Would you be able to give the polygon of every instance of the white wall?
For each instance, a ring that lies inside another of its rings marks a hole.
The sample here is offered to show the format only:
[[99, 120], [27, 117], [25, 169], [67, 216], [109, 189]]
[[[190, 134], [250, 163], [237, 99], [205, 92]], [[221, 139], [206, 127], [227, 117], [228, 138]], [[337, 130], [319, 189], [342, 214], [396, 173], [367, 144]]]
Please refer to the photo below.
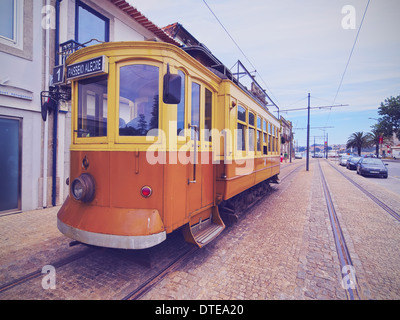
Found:
[[42, 72], [43, 68], [42, 55], [42, 39], [41, 16], [42, 2], [37, 0], [33, 0], [33, 6], [24, 4], [27, 11], [24, 16], [24, 23], [29, 25], [29, 32], [24, 31], [24, 36], [29, 37], [24, 40], [23, 54], [17, 55], [12, 51], [3, 48], [1, 49], [8, 52], [0, 51], [0, 82], [7, 80], [0, 89], [12, 91], [23, 91], [32, 96], [32, 100], [18, 98], [0, 95], [0, 114], [13, 117], [17, 117], [22, 119], [22, 152], [21, 197], [21, 207], [22, 211], [37, 209], [39, 205], [39, 183], [41, 172], [41, 166], [42, 146], [41, 137], [42, 123], [40, 111], [40, 93], [42, 89]]
[[[119, 9], [109, 1], [105, 0], [97, 1], [83, 0], [83, 2], [101, 14], [110, 19], [110, 41], [142, 41], [146, 39], [155, 38], [154, 34], [146, 29]], [[58, 155], [59, 159], [57, 169], [57, 175], [60, 179], [60, 185], [61, 203], [65, 200], [68, 195], [69, 190], [65, 183], [66, 180], [69, 175], [70, 162], [69, 151], [71, 140], [71, 114], [69, 113], [59, 117], [59, 141], [64, 141], [65, 144], [59, 143]], [[59, 42], [62, 43], [75, 38], [75, 0], [63, 0], [60, 5], [60, 37]]]

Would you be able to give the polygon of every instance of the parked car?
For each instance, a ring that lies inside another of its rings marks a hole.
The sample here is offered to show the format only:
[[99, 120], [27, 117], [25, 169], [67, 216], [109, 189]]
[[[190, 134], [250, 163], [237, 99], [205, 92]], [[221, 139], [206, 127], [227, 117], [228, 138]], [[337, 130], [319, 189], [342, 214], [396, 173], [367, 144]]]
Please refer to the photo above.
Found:
[[363, 176], [369, 175], [370, 176], [380, 176], [384, 178], [388, 178], [388, 170], [387, 165], [389, 164], [384, 164], [383, 161], [377, 158], [361, 158], [359, 162], [357, 164], [357, 173], [362, 175]]
[[295, 159], [302, 159], [302, 154], [300, 152], [296, 152], [295, 155]]
[[349, 160], [350, 155], [344, 154], [342, 156], [341, 154], [339, 161], [339, 165], [344, 166], [346, 166], [347, 162], [348, 158]]
[[346, 164], [346, 168], [352, 170], [356, 170], [357, 168], [357, 164], [360, 159], [362, 159], [362, 157], [357, 156], [353, 156], [348, 159]]
[[376, 158], [377, 157], [376, 154], [371, 154], [373, 153], [365, 155], [364, 154], [364, 158]]

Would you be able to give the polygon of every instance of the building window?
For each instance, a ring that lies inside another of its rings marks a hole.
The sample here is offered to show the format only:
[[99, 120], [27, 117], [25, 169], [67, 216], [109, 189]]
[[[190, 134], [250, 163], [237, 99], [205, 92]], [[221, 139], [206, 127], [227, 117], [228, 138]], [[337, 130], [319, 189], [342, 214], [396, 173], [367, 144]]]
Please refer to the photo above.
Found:
[[[109, 42], [109, 19], [99, 13], [91, 8], [80, 1], [77, 1], [76, 5], [75, 20], [75, 40], [82, 44], [94, 39], [104, 42]], [[97, 44], [98, 42], [94, 41], [86, 45], [90, 45]]]
[[8, 40], [15, 41], [16, 31], [15, 33], [16, 25], [16, 2], [13, 0], [2, 0], [0, 3], [0, 36]]
[[24, 28], [23, 21], [23, 10], [24, 12], [23, 3], [21, 0], [0, 0], [0, 44], [2, 44], [16, 48], [22, 50], [23, 46], [23, 32]]

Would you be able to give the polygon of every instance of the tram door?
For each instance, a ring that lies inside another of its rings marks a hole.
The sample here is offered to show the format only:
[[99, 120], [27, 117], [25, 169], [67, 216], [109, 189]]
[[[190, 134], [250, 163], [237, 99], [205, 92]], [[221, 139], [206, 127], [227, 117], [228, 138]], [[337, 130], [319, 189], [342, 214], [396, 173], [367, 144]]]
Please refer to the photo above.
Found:
[[190, 125], [191, 136], [190, 137], [190, 145], [193, 146], [193, 152], [191, 153], [190, 162], [187, 168], [188, 183], [187, 196], [188, 212], [190, 213], [196, 210], [201, 208], [201, 158], [199, 153], [200, 135], [200, 109], [201, 91], [200, 93], [201, 86], [197, 83], [193, 82], [192, 87], [190, 111], [191, 116]]
[[[211, 128], [211, 118], [212, 96], [211, 92], [206, 88], [200, 86], [200, 84], [194, 82], [192, 83], [191, 106], [190, 112], [191, 116], [190, 124], [191, 136], [191, 146], [193, 146], [190, 164], [187, 166], [188, 186], [187, 196], [188, 212], [191, 213], [209, 205], [213, 202], [213, 167], [210, 152], [203, 148], [200, 152], [200, 140], [202, 135], [204, 140], [208, 141]], [[199, 130], [203, 128], [206, 130]]]

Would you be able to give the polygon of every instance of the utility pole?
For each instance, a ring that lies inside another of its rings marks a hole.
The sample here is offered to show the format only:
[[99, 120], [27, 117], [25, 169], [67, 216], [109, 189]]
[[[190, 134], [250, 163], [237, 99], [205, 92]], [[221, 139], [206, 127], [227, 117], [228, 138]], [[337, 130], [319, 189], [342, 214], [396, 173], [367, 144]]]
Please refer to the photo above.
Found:
[[[310, 109], [319, 109], [332, 108], [339, 107], [348, 106], [348, 104], [344, 105], [345, 104], [335, 105], [326, 106], [314, 107], [310, 108], [310, 93], [308, 93], [308, 107], [306, 108], [302, 108], [283, 110], [279, 110], [278, 108], [278, 118], [279, 116], [279, 111], [282, 112], [286, 112], [302, 110], [308, 109], [307, 133], [307, 145], [306, 164], [306, 171], [309, 171], [309, 164], [310, 158], [309, 160], [310, 146]], [[322, 128], [326, 128], [324, 127], [319, 127]]]
[[291, 121], [290, 132], [290, 136], [289, 151], [290, 157], [289, 155], [290, 161], [291, 164], [292, 162], [292, 149], [293, 135], [292, 128], [293, 124]]
[[310, 143], [310, 108], [310, 93], [308, 93], [308, 114], [307, 131], [307, 146], [306, 163], [306, 171], [309, 171], [309, 161]]
[[326, 138], [326, 159], [328, 159], [328, 154], [329, 150], [328, 143], [328, 133], [327, 131]]
[[314, 159], [315, 157], [315, 148], [316, 150], [315, 145], [315, 135], [314, 138]]

